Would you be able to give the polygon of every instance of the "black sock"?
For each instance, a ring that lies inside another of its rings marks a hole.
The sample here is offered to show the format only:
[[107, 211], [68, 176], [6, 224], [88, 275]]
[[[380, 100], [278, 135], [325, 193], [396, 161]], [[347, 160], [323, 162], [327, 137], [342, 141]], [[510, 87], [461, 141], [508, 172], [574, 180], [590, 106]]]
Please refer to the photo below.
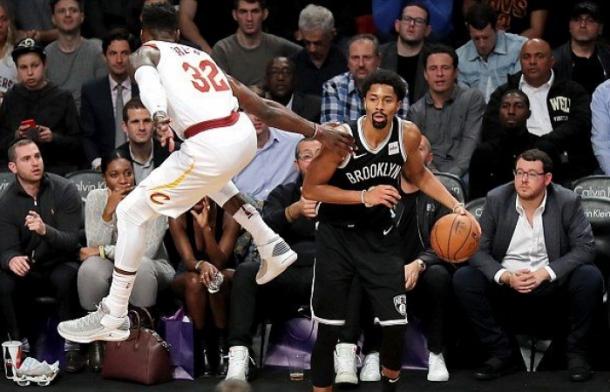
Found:
[[384, 375], [382, 375], [382, 380], [381, 378], [382, 384], [382, 392], [393, 392], [397, 391], [397, 389], [399, 382], [400, 377], [394, 378], [396, 379], [391, 379], [387, 377]]

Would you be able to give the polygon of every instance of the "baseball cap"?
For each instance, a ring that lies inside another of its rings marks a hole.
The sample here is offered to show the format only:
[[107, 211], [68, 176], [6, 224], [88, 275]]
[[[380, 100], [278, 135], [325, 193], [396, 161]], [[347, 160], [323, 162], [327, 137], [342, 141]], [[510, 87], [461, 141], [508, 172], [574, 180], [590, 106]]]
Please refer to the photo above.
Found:
[[23, 54], [32, 53], [37, 53], [41, 57], [43, 61], [46, 59], [46, 53], [43, 47], [37, 43], [34, 39], [30, 38], [25, 38], [18, 43], [14, 48], [11, 54], [13, 60], [16, 64], [18, 58]]
[[577, 18], [584, 14], [592, 17], [595, 21], [600, 22], [602, 21], [601, 16], [600, 8], [596, 3], [589, 1], [583, 1], [575, 4], [572, 10], [571, 18]]

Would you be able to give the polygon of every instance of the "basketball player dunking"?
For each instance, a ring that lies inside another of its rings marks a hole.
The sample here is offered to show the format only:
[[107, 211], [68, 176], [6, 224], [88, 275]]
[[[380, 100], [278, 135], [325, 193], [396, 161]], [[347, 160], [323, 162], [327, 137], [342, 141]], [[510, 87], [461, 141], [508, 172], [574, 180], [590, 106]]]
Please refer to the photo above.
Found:
[[405, 95], [405, 86], [398, 75], [390, 71], [378, 70], [365, 80], [362, 89], [366, 114], [355, 122], [337, 127], [355, 138], [356, 148], [353, 154], [345, 155], [326, 149], [312, 162], [303, 184], [303, 196], [308, 199], [321, 201], [316, 239], [316, 257], [312, 298], [312, 315], [319, 323], [318, 333], [311, 360], [313, 391], [331, 391], [333, 376], [333, 350], [337, 341], [339, 328], [344, 325], [348, 294], [354, 274], [358, 275], [373, 307], [375, 318], [382, 327], [382, 344], [380, 352], [382, 367], [382, 391], [396, 391], [401, 365], [404, 329], [407, 322], [405, 287], [403, 268], [404, 264], [400, 249], [400, 239], [393, 225], [393, 209], [401, 196], [396, 188], [401, 173], [424, 192], [455, 212], [466, 214], [462, 204], [457, 201], [425, 166], [418, 151], [421, 135], [416, 126], [395, 116]]
[[262, 285], [281, 273], [296, 260], [296, 255], [281, 238], [266, 225], [254, 207], [244, 203], [235, 186], [230, 182], [231, 178], [247, 165], [254, 156], [256, 149], [256, 133], [248, 117], [238, 112], [238, 105], [257, 116], [270, 125], [318, 139], [328, 147], [347, 153], [351, 150], [352, 141], [350, 137], [329, 127], [322, 127], [303, 119], [281, 105], [258, 97], [238, 82], [226, 76], [206, 53], [174, 42], [178, 39], [177, 16], [174, 7], [167, 4], [152, 4], [144, 7], [142, 14], [142, 47], [131, 57], [142, 101], [152, 114], [161, 143], [173, 150], [173, 131], [185, 140], [180, 150], [175, 152], [120, 203], [117, 212], [118, 239], [115, 252], [115, 266], [109, 295], [103, 299], [97, 311], [80, 319], [59, 323], [58, 330], [61, 336], [71, 341], [86, 343], [96, 340], [125, 340], [129, 334], [127, 308], [136, 273], [144, 252], [144, 238], [147, 222], [160, 214], [176, 217], [188, 210], [206, 194], [231, 214], [238, 223], [251, 233], [262, 260], [256, 282]]

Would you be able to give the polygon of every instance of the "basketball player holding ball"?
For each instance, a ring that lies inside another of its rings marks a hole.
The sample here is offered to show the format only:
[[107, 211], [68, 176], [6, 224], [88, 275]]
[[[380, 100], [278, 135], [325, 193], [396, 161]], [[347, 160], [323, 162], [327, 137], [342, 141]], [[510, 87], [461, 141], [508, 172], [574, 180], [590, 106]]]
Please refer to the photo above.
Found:
[[326, 149], [312, 162], [304, 181], [303, 197], [322, 202], [318, 212], [319, 222], [316, 238], [316, 258], [312, 299], [312, 317], [319, 322], [318, 333], [311, 360], [313, 391], [332, 391], [333, 369], [333, 352], [340, 327], [344, 325], [348, 294], [353, 277], [357, 274], [372, 304], [374, 315], [382, 327], [382, 344], [380, 352], [382, 368], [382, 391], [396, 391], [400, 372], [406, 312], [405, 280], [403, 270], [404, 262], [401, 252], [401, 239], [394, 225], [394, 207], [399, 202], [398, 179], [401, 173], [425, 193], [456, 213], [467, 214], [462, 204], [457, 201], [425, 166], [418, 151], [422, 134], [413, 123], [399, 119], [396, 114], [405, 95], [405, 86], [398, 75], [391, 71], [377, 70], [365, 80], [362, 89], [366, 114], [355, 122], [337, 127], [354, 137], [356, 144], [354, 152], [347, 155]]
[[[239, 106], [257, 116], [271, 126], [289, 130], [320, 140], [329, 151], [337, 149], [345, 153], [351, 151], [352, 141], [350, 137], [326, 126], [319, 126], [300, 117], [280, 104], [260, 98], [238, 82], [225, 75], [205, 52], [175, 43], [179, 36], [177, 14], [173, 6], [163, 3], [144, 6], [142, 13], [142, 46], [131, 58], [142, 102], [152, 114], [161, 144], [173, 151], [174, 133], [185, 140], [180, 150], [174, 152], [119, 204], [117, 211], [118, 238], [115, 253], [114, 271], [109, 295], [103, 299], [97, 310], [80, 319], [63, 322], [58, 325], [58, 333], [66, 339], [81, 343], [88, 343], [95, 340], [120, 341], [129, 337], [128, 302], [139, 265], [145, 250], [144, 237], [147, 223], [160, 214], [176, 217], [188, 210], [202, 198], [208, 196], [229, 213], [243, 227], [250, 232], [261, 256], [261, 265], [256, 282], [263, 285], [281, 273], [296, 260], [296, 255], [281, 238], [266, 225], [254, 207], [245, 203], [231, 179], [249, 163], [256, 151], [256, 133], [250, 120], [238, 111]], [[202, 274], [202, 279], [209, 281], [213, 277]]]

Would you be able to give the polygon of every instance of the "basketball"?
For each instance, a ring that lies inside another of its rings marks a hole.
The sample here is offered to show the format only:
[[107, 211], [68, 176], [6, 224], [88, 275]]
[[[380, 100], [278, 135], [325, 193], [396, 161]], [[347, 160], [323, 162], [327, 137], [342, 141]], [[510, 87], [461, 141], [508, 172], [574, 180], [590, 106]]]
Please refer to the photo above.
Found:
[[460, 263], [466, 261], [475, 254], [479, 247], [480, 233], [477, 224], [471, 216], [467, 215], [462, 215], [454, 213], [450, 213], [439, 219], [434, 225], [431, 232], [431, 245], [438, 257], [451, 263]]

